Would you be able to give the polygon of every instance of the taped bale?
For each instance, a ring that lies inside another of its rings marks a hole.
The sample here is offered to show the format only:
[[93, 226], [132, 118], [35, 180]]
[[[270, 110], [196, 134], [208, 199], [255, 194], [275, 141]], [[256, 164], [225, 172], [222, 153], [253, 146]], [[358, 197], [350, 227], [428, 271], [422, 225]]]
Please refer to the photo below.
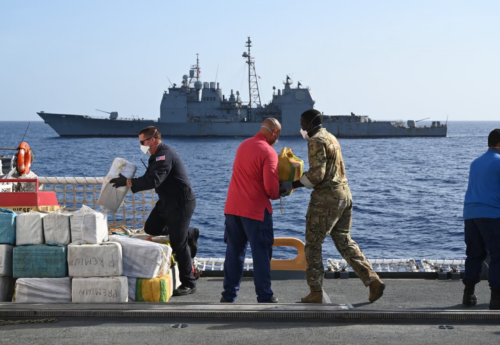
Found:
[[116, 242], [105, 242], [101, 244], [72, 244], [68, 245], [68, 273], [70, 277], [104, 277], [123, 276], [122, 249], [120, 244]]
[[72, 285], [72, 303], [117, 303], [128, 302], [128, 279], [124, 275], [119, 277], [102, 277], [80, 278], [73, 278]]
[[48, 214], [45, 213], [33, 211], [31, 212], [19, 214], [16, 218], [16, 246], [31, 244], [30, 245], [40, 244], [44, 244], [43, 223], [42, 218]]
[[71, 303], [71, 278], [67, 277], [65, 278], [21, 278], [16, 280], [13, 302], [20, 303]]
[[108, 234], [107, 215], [104, 213], [96, 211], [85, 205], [83, 205], [81, 209], [73, 213], [70, 221], [71, 229], [71, 237], [72, 243], [82, 243], [99, 244], [108, 240]]
[[4, 244], [15, 245], [16, 243], [16, 219], [17, 215], [14, 211], [2, 208], [0, 208], [0, 243]]
[[64, 245], [68, 245], [71, 241], [71, 232], [70, 223], [71, 213], [66, 213], [58, 210], [43, 217], [43, 230], [46, 243], [51, 243]]
[[101, 207], [104, 212], [115, 213], [117, 212], [124, 201], [131, 187], [126, 186], [115, 188], [109, 183], [111, 179], [118, 177], [121, 175], [127, 178], [133, 178], [137, 169], [136, 165], [133, 164], [122, 158], [115, 158], [110, 169], [110, 170], [104, 179], [97, 204]]
[[292, 150], [284, 147], [281, 152], [278, 156], [278, 174], [280, 182], [287, 181], [293, 182], [298, 180], [302, 177], [303, 173], [304, 162], [293, 154]]
[[13, 246], [4, 244], [0, 244], [0, 276], [12, 276], [12, 266], [13, 250]]
[[123, 259], [123, 274], [128, 277], [141, 278], [154, 278], [165, 275], [169, 272], [170, 266], [170, 259], [172, 254], [172, 250], [170, 246], [160, 244], [148, 241], [141, 240], [119, 235], [111, 235], [110, 238], [111, 241], [120, 243], [122, 245]]
[[66, 246], [58, 245], [31, 245], [29, 246], [21, 246], [13, 248], [13, 277], [18, 278], [52, 278], [67, 277], [67, 250]]
[[134, 302], [168, 302], [173, 292], [173, 277], [169, 274], [167, 275], [151, 279], [137, 278], [129, 278], [128, 288], [129, 296], [129, 301]]

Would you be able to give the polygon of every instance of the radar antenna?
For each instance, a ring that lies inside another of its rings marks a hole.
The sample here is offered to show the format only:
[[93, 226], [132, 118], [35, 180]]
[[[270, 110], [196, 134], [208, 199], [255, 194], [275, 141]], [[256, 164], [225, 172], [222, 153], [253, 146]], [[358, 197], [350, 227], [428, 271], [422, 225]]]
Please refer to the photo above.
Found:
[[245, 52], [241, 55], [248, 60], [246, 62], [248, 65], [248, 72], [249, 94], [249, 108], [256, 107], [261, 107], [261, 101], [259, 89], [258, 84], [258, 77], [256, 73], [255, 66], [255, 59], [251, 55], [251, 41], [249, 36], [246, 45], [247, 49], [248, 47], [248, 52]]
[[190, 73], [190, 77], [189, 84], [191, 84], [192, 80], [195, 79], [196, 79], [197, 82], [199, 79], [200, 70], [199, 59], [199, 55], [197, 52], [196, 56], [197, 55], [196, 65], [192, 65], [191, 68], [191, 70], [195, 71], [194, 76], [191, 75], [191, 73]]

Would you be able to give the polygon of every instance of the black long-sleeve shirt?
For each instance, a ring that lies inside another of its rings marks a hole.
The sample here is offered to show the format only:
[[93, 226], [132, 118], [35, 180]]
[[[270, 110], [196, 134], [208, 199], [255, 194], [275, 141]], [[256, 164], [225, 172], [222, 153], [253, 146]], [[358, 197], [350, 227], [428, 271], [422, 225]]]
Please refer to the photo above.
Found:
[[161, 142], [154, 155], [151, 155], [148, 161], [148, 167], [146, 172], [143, 176], [132, 179], [132, 190], [134, 193], [154, 188], [162, 201], [166, 203], [174, 202], [178, 203], [195, 199], [195, 196], [185, 167], [183, 162], [178, 154], [174, 149]]

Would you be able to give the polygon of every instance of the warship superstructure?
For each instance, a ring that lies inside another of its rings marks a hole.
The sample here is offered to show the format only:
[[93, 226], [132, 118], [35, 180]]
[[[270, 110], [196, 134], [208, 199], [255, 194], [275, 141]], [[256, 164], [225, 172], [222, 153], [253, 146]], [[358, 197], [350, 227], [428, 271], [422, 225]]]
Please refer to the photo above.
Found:
[[[137, 136], [140, 130], [148, 126], [156, 126], [164, 136], [251, 136], [258, 131], [263, 120], [268, 117], [274, 117], [282, 123], [282, 136], [299, 136], [300, 116], [303, 112], [314, 107], [315, 102], [308, 87], [303, 87], [300, 82], [294, 85], [290, 77], [286, 77], [283, 90], [274, 88], [272, 99], [268, 104], [261, 104], [260, 94], [255, 66], [255, 60], [251, 53], [252, 42], [249, 37], [246, 43], [247, 50], [242, 54], [248, 65], [248, 92], [249, 102], [244, 104], [239, 92], [232, 90], [227, 98], [217, 82], [201, 82], [200, 77], [200, 66], [198, 57], [195, 65], [190, 66], [189, 75], [184, 75], [180, 85], [173, 84], [163, 94], [160, 107], [160, 117], [156, 120], [140, 118], [122, 119], [118, 117], [118, 112], [109, 112], [109, 118], [100, 118], [86, 115], [56, 114], [42, 111], [37, 114], [61, 136]], [[418, 121], [375, 121], [368, 116], [351, 114], [349, 115], [323, 115], [323, 126], [333, 134], [340, 138], [391, 137], [445, 137], [447, 133], [447, 125], [434, 120], [431, 126], [418, 126]]]

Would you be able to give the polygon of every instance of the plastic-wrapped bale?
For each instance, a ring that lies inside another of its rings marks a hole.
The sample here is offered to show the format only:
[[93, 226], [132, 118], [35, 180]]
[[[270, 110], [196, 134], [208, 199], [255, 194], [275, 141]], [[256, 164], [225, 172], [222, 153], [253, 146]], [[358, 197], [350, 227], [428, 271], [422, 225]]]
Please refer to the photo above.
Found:
[[169, 272], [169, 274], [172, 278], [173, 284], [173, 289], [176, 289], [180, 287], [181, 285], [179, 273], [178, 264], [174, 263], [176, 264], [171, 265]]
[[5, 244], [15, 245], [16, 241], [16, 219], [17, 215], [14, 211], [6, 209], [0, 208], [0, 243]]
[[0, 247], [0, 276], [12, 276], [12, 263], [13, 251], [13, 247], [10, 245], [1, 244]]
[[138, 278], [129, 278], [128, 287], [129, 301], [134, 302], [168, 302], [173, 292], [173, 281], [172, 277], [169, 273], [168, 275], [150, 279]]
[[0, 278], [0, 302], [7, 302], [7, 300], [9, 289], [10, 283], [12, 278], [7, 276], [3, 276], [1, 277]]
[[135, 165], [122, 158], [115, 158], [113, 162], [110, 170], [104, 179], [99, 197], [97, 203], [105, 212], [116, 213], [122, 204], [131, 188], [126, 186], [117, 188], [114, 187], [108, 182], [112, 179], [118, 177], [121, 175], [127, 178], [133, 178], [137, 169]]
[[72, 285], [72, 303], [113, 303], [128, 302], [128, 279], [124, 275], [119, 277], [103, 277], [81, 278], [73, 278]]
[[67, 247], [62, 245], [32, 245], [30, 246], [21, 246], [13, 248], [13, 277], [18, 278], [52, 278], [67, 277]]
[[50, 243], [66, 245], [71, 243], [71, 237], [70, 222], [71, 214], [62, 212], [59, 209], [58, 211], [51, 213], [47, 215], [43, 218], [43, 230], [46, 243]]
[[72, 244], [68, 245], [68, 272], [70, 277], [104, 277], [123, 276], [122, 247], [118, 242], [105, 242], [101, 244]]
[[302, 177], [303, 173], [304, 162], [293, 154], [292, 150], [284, 147], [281, 152], [278, 156], [278, 174], [280, 182], [287, 181], [293, 182], [298, 180]]
[[121, 243], [123, 254], [123, 274], [128, 277], [141, 278], [154, 278], [168, 274], [170, 266], [170, 261], [172, 253], [171, 247], [169, 246], [119, 235], [110, 235], [110, 241]]
[[71, 227], [71, 235], [72, 243], [84, 243], [99, 244], [108, 241], [108, 235], [107, 214], [93, 210], [84, 204], [81, 209], [73, 213], [70, 221]]
[[20, 303], [71, 303], [71, 278], [67, 277], [65, 278], [21, 278], [16, 281], [14, 293], [13, 302]]
[[16, 244], [17, 246], [29, 244], [44, 244], [43, 223], [42, 218], [47, 215], [46, 213], [34, 212], [30, 212], [19, 214], [16, 218]]

